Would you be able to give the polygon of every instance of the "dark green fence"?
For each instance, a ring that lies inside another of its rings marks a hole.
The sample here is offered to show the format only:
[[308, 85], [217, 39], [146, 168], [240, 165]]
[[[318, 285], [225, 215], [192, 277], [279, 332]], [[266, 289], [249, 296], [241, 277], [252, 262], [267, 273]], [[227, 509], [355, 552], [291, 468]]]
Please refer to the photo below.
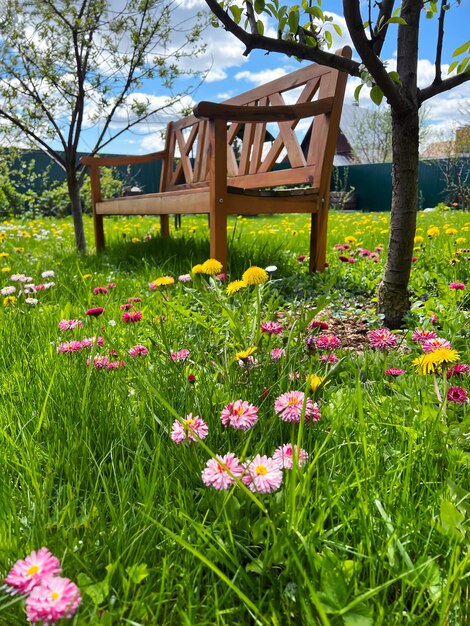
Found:
[[[332, 178], [332, 191], [346, 191], [354, 187], [357, 197], [357, 210], [366, 211], [389, 211], [391, 204], [391, 163], [384, 164], [361, 164], [346, 166], [338, 166], [337, 175]], [[420, 208], [433, 207], [440, 202], [445, 201], [445, 182], [439, 162], [426, 160], [420, 162], [419, 175]], [[131, 186], [137, 186], [145, 193], [158, 192], [161, 170], [161, 161], [134, 166], [125, 172], [126, 168], [120, 168], [127, 183]], [[35, 162], [35, 171], [42, 171], [50, 166], [50, 181], [63, 181], [65, 177], [63, 171], [45, 155], [40, 150], [22, 153], [21, 162], [27, 165], [33, 158]], [[470, 168], [470, 157], [467, 161]]]

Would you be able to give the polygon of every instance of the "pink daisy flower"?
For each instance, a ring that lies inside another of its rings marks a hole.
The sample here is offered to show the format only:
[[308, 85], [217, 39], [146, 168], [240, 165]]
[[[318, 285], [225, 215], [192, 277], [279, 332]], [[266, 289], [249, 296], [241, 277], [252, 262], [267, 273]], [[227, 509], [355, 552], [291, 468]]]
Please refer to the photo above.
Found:
[[405, 370], [398, 368], [391, 368], [386, 370], [385, 370], [384, 374], [386, 375], [393, 376], [398, 376], [406, 373]]
[[319, 356], [319, 361], [322, 363], [335, 363], [339, 361], [338, 357], [332, 353], [328, 354], [322, 355]]
[[92, 366], [98, 369], [104, 369], [108, 367], [109, 361], [108, 357], [104, 356], [95, 356], [92, 361], [88, 358], [86, 362], [87, 366], [93, 365]]
[[381, 329], [374, 330], [368, 333], [368, 338], [370, 346], [375, 349], [384, 350], [392, 349], [396, 347], [397, 343], [396, 337], [392, 334], [390, 330], [386, 328], [379, 328]]
[[118, 369], [125, 366], [125, 362], [121, 360], [117, 360], [119, 361], [108, 361], [106, 364], [106, 369], [113, 370]]
[[284, 348], [275, 348], [271, 350], [271, 360], [276, 361], [280, 360], [280, 359], [286, 355], [286, 352]]
[[126, 323], [133, 323], [141, 321], [142, 317], [142, 312], [140, 311], [137, 311], [133, 312], [125, 312], [122, 316], [122, 320]]
[[67, 578], [56, 576], [50, 576], [41, 580], [41, 583], [34, 588], [26, 601], [26, 614], [28, 621], [34, 624], [38, 622], [42, 622], [43, 626], [51, 626], [57, 623], [61, 618], [70, 618], [77, 610], [80, 604], [81, 600], [80, 592], [77, 586]]
[[227, 489], [235, 483], [235, 478], [240, 478], [244, 472], [244, 468], [241, 464], [239, 460], [234, 454], [229, 452], [224, 456], [211, 459], [207, 462], [206, 466], [201, 475], [203, 481], [206, 486], [210, 486], [216, 489], [221, 490]]
[[67, 320], [64, 319], [59, 322], [59, 330], [62, 331], [72, 330], [79, 329], [83, 327], [83, 322], [77, 319]]
[[283, 334], [282, 333], [284, 329], [281, 323], [270, 321], [266, 321], [268, 322], [263, 322], [260, 326], [260, 330], [265, 333], [277, 335]]
[[81, 344], [82, 348], [86, 348], [91, 347], [95, 345], [102, 346], [104, 345], [104, 338], [100, 336], [96, 337], [91, 337], [82, 339]]
[[93, 290], [93, 294], [96, 295], [107, 295], [108, 293], [108, 289], [105, 287], [95, 287]]
[[117, 287], [117, 284], [113, 282], [111, 282], [107, 284], [107, 288], [109, 289], [113, 289]]
[[145, 346], [141, 345], [137, 345], [132, 347], [129, 349], [129, 354], [132, 358], [136, 358], [140, 357], [145, 356], [148, 354], [148, 350]]
[[190, 355], [190, 351], [187, 349], [181, 349], [181, 350], [174, 352], [170, 353], [170, 358], [174, 361], [178, 362], [181, 361], [185, 361]]
[[426, 330], [416, 329], [413, 333], [411, 338], [413, 342], [421, 344], [430, 339], [433, 339], [437, 337], [437, 336], [436, 332], [430, 330]]
[[133, 309], [133, 305], [130, 303], [125, 303], [121, 305], [120, 304], [120, 309], [125, 311]]
[[172, 426], [171, 438], [175, 443], [179, 444], [185, 441], [189, 443], [198, 441], [198, 439], [204, 439], [208, 434], [208, 428], [207, 423], [198, 416], [193, 417], [191, 412], [183, 421], [175, 420]]
[[62, 353], [75, 352], [80, 351], [83, 347], [81, 342], [74, 340], [76, 341], [67, 342], [63, 342], [59, 344], [56, 348], [57, 353]]
[[138, 297], [129, 297], [128, 300], [128, 302], [133, 303], [137, 303], [142, 301], [142, 298]]
[[192, 281], [192, 278], [190, 274], [185, 274], [178, 276], [178, 281], [183, 283], [187, 283]]
[[258, 454], [249, 462], [245, 466], [246, 471], [242, 479], [243, 483], [247, 485], [252, 492], [265, 493], [269, 493], [278, 490], [282, 483], [282, 471], [278, 463], [272, 459], [264, 455], [262, 456]]
[[18, 560], [11, 569], [4, 581], [8, 586], [8, 592], [13, 595], [16, 594], [29, 594], [35, 586], [39, 584], [44, 577], [61, 574], [61, 567], [58, 558], [53, 555], [47, 548], [44, 547], [37, 551], [33, 551], [23, 560]]
[[279, 415], [284, 422], [300, 422], [303, 406], [305, 401], [305, 421], [318, 421], [320, 418], [320, 413], [317, 404], [312, 401], [310, 397], [305, 398], [304, 392], [300, 391], [289, 391], [276, 398], [274, 407], [275, 413]]
[[466, 287], [464, 283], [456, 281], [449, 283], [449, 289], [458, 290], [465, 290]]
[[431, 317], [431, 324], [433, 324], [433, 325], [437, 324], [438, 320], [438, 316], [436, 314], [432, 314]]
[[312, 336], [307, 339], [307, 347], [315, 347], [319, 350], [330, 350], [338, 348], [341, 346], [341, 342], [339, 338], [335, 335], [321, 335], [317, 337]]
[[447, 395], [447, 399], [449, 402], [460, 403], [464, 403], [467, 401], [468, 397], [467, 391], [463, 388], [458, 386], [453, 386], [448, 388]]
[[296, 446], [291, 443], [288, 443], [277, 448], [274, 453], [272, 459], [277, 462], [280, 468], [288, 469], [292, 469], [294, 456], [297, 455], [298, 461], [298, 467], [302, 467], [308, 461], [308, 453], [303, 449]]
[[443, 338], [435, 337], [437, 338], [432, 338], [427, 340], [422, 343], [422, 348], [425, 353], [430, 353], [437, 349], [442, 348], [452, 348], [451, 343], [447, 340]]
[[457, 364], [448, 369], [446, 375], [448, 380], [450, 377], [463, 374], [470, 372], [470, 366], [462, 363], [463, 364]]
[[95, 308], [91, 308], [86, 311], [86, 315], [96, 317], [104, 313], [105, 311], [105, 309], [101, 307], [93, 307]]
[[236, 400], [236, 401], [225, 406], [221, 414], [221, 421], [224, 427], [230, 426], [229, 425], [236, 429], [243, 430], [247, 430], [253, 426], [258, 421], [258, 408], [246, 401]]
[[312, 320], [309, 325], [309, 328], [313, 329], [318, 328], [322, 330], [328, 330], [329, 326], [326, 322], [319, 320]]

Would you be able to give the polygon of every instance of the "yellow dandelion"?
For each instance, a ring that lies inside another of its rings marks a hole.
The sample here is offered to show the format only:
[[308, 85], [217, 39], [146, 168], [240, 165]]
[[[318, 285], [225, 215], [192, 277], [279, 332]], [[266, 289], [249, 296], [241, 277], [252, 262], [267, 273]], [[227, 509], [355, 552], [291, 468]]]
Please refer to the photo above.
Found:
[[11, 271], [11, 267], [9, 266], [4, 266], [1, 270], [3, 273], [7, 273]]
[[445, 231], [446, 234], [449, 235], [454, 235], [458, 233], [457, 229], [453, 228], [447, 228]]
[[355, 245], [357, 242], [357, 241], [356, 237], [352, 236], [346, 236], [345, 239], [345, 243], [347, 243], [351, 245]]
[[142, 239], [135, 237], [131, 239], [131, 242], [134, 244], [140, 243]]
[[316, 391], [320, 386], [324, 384], [327, 384], [331, 381], [323, 382], [325, 381], [325, 377], [319, 376], [314, 374], [314, 375], [309, 376], [308, 379], [309, 384], [312, 391]]
[[174, 284], [175, 281], [173, 277], [169, 276], [163, 276], [154, 280], [152, 284], [156, 287], [168, 286]]
[[16, 247], [14, 248], [15, 252], [20, 253], [24, 253], [25, 249], [24, 247]]
[[460, 263], [460, 260], [459, 259], [454, 257], [455, 258], [451, 258], [449, 262], [452, 266], [453, 265]]
[[90, 279], [92, 278], [92, 274], [85, 274], [81, 277], [84, 279]]
[[413, 360], [412, 364], [416, 367], [418, 373], [424, 375], [437, 372], [449, 365], [458, 361], [460, 357], [457, 351], [451, 348], [439, 348], [429, 353], [426, 353]]
[[202, 265], [202, 271], [203, 273], [211, 276], [215, 276], [221, 273], [223, 269], [223, 265], [217, 259], [210, 258], [205, 261]]
[[468, 226], [465, 226], [460, 229], [464, 232], [468, 232], [470, 229]]
[[247, 283], [243, 280], [236, 280], [231, 282], [227, 285], [226, 294], [230, 296], [234, 294], [243, 288], [247, 287]]
[[462, 244], [466, 243], [466, 238], [464, 237], [460, 237], [455, 240], [455, 243], [459, 245]]
[[4, 307], [11, 306], [15, 304], [17, 300], [18, 299], [14, 296], [6, 296], [3, 301], [3, 303]]
[[423, 242], [424, 241], [424, 237], [419, 235], [417, 236], [415, 236], [414, 241], [415, 244], [419, 244]]
[[252, 266], [245, 271], [242, 276], [243, 281], [247, 285], [257, 285], [262, 284], [268, 281], [268, 276], [267, 272], [263, 269], [256, 266]]
[[440, 231], [438, 227], [433, 227], [435, 226], [431, 227], [427, 230], [427, 235], [430, 237], [434, 237], [439, 235], [440, 233]]
[[237, 352], [235, 356], [236, 360], [242, 360], [246, 359], [250, 356], [256, 351], [256, 347], [251, 346], [253, 347], [250, 347], [245, 350]]
[[204, 273], [203, 265], [201, 264], [196, 264], [191, 270], [192, 273], [195, 274], [199, 274]]
[[0, 254], [0, 258], [6, 258], [10, 256], [9, 253], [5, 252], [1, 252]]

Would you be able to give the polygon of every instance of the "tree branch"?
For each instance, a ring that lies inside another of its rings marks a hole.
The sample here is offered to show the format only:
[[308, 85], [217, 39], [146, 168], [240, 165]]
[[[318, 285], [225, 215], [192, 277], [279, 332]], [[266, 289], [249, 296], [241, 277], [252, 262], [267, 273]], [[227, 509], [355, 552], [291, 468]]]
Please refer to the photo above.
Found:
[[375, 82], [380, 88], [390, 104], [396, 111], [405, 110], [410, 106], [409, 100], [400, 92], [399, 87], [388, 75], [382, 62], [373, 51], [370, 46], [364, 30], [360, 9], [359, 0], [343, 0], [343, 12], [351, 39], [360, 57], [374, 79]]
[[442, 52], [444, 33], [444, 22], [446, 11], [444, 8], [447, 4], [447, 0], [441, 0], [441, 5], [439, 17], [438, 22], [438, 37], [436, 45], [435, 73], [433, 84], [440, 84], [442, 81], [442, 72], [441, 68]]
[[385, 40], [388, 29], [388, 24], [386, 23], [392, 16], [395, 0], [381, 0], [383, 1], [378, 3], [379, 11], [373, 33], [372, 42], [372, 50], [376, 56], [380, 56]]
[[258, 29], [256, 17], [255, 18], [253, 6], [250, 1], [246, 2], [246, 11], [251, 31], [252, 34], [256, 34], [258, 33]]
[[245, 45], [246, 49], [243, 55], [247, 56], [253, 49], [258, 49], [265, 50], [269, 52], [278, 52], [288, 56], [292, 56], [318, 63], [347, 73], [354, 76], [360, 76], [359, 64], [355, 61], [309, 46], [295, 42], [272, 38], [257, 34], [249, 34], [244, 29], [237, 25], [223, 8], [218, 4], [217, 0], [204, 0], [210, 9], [227, 31], [231, 33]]
[[420, 105], [425, 101], [439, 94], [452, 89], [470, 80], [470, 70], [443, 80], [438, 84], [433, 83], [429, 86], [418, 91], [418, 101]]

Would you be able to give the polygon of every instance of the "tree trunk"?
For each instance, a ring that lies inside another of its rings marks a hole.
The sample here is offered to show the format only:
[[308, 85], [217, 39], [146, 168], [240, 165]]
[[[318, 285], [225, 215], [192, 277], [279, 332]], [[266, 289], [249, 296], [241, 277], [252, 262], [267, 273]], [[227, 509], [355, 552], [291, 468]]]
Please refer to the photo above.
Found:
[[384, 277], [379, 287], [378, 300], [378, 312], [384, 315], [384, 324], [391, 329], [399, 328], [403, 323], [403, 319], [410, 307], [409, 293], [407, 289], [411, 270], [418, 203], [419, 143], [419, 122], [418, 107], [399, 113], [392, 111], [393, 143], [392, 196], [391, 219], [388, 255]]
[[75, 239], [76, 247], [79, 252], [86, 252], [86, 243], [83, 219], [82, 206], [80, 194], [80, 186], [75, 168], [71, 171], [67, 172], [67, 185], [72, 209], [72, 213], [74, 225]]

